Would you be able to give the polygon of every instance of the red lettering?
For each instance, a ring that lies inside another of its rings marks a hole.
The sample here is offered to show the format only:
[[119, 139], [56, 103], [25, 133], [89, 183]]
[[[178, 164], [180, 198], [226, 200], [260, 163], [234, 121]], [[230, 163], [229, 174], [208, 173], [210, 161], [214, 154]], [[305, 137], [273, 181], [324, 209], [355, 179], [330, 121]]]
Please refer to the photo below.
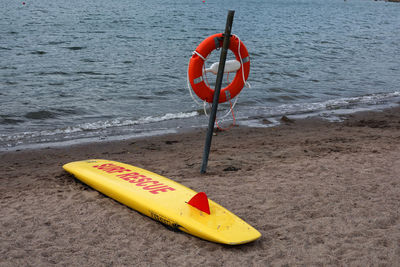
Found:
[[153, 180], [149, 182], [153, 183], [153, 185], [157, 185], [162, 184], [158, 181]]
[[139, 179], [137, 184], [135, 185], [138, 186], [146, 186], [148, 182], [152, 180], [151, 178], [141, 178], [143, 179]]
[[112, 166], [115, 164], [101, 164], [103, 165], [99, 165], [93, 166], [94, 168], [103, 169], [107, 167], [108, 166]]
[[137, 186], [142, 186], [144, 190], [148, 190], [151, 194], [157, 194], [161, 192], [175, 191], [175, 189], [171, 187], [153, 179], [140, 174], [136, 172], [132, 172], [130, 170], [112, 163], [105, 163], [107, 164], [97, 165], [93, 166], [93, 167], [108, 173], [115, 173], [130, 172], [130, 173], [119, 174], [115, 176], [131, 183], [133, 183]]
[[108, 173], [119, 173], [127, 171], [131, 171], [130, 170], [123, 167], [121, 167], [111, 163], [107, 164], [105, 164], [93, 166], [95, 168], [97, 168], [104, 171]]
[[150, 193], [154, 194], [158, 194], [159, 190], [160, 192], [175, 191], [175, 189], [171, 187], [166, 186], [168, 187], [164, 188], [161, 188], [149, 191]]
[[131, 171], [122, 167], [114, 167], [116, 168], [111, 168], [107, 170], [104, 170], [108, 173], [121, 173], [127, 171]]
[[145, 190], [152, 190], [160, 188], [167, 186], [159, 182], [156, 183], [158, 184], [148, 185], [142, 188]]
[[147, 177], [143, 175], [139, 175], [139, 173], [133, 172], [134, 173], [120, 174], [116, 176], [119, 177], [125, 180], [125, 178], [128, 178], [128, 181], [130, 177], [132, 179], [136, 179], [140, 177], [146, 178], [144, 177]]
[[135, 181], [134, 180], [128, 181], [131, 183], [138, 183], [135, 185], [139, 186], [143, 186], [146, 185], [146, 182], [153, 179], [146, 177], [145, 178], [141, 178]]

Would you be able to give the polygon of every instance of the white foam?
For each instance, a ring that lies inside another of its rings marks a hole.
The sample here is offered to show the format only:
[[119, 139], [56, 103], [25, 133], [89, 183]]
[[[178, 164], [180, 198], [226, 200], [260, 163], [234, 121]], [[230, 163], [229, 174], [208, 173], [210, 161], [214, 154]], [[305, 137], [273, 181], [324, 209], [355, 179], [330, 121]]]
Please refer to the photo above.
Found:
[[242, 118], [240, 124], [252, 127], [269, 127], [279, 125], [279, 118], [284, 115], [291, 115], [291, 118], [298, 119], [317, 116], [332, 122], [337, 122], [342, 120], [341, 116], [344, 115], [362, 111], [375, 110], [379, 110], [393, 106], [393, 104], [398, 103], [400, 96], [400, 91], [396, 91], [391, 93], [386, 93], [374, 94], [356, 97], [342, 98], [334, 99], [321, 102], [305, 103], [285, 104], [273, 107], [258, 108], [255, 115], [274, 122], [270, 124], [266, 124], [259, 120]]
[[[90, 131], [102, 130], [110, 128], [121, 127], [126, 126], [141, 125], [165, 121], [176, 119], [183, 119], [197, 116], [199, 112], [195, 111], [190, 112], [180, 112], [175, 114], [169, 113], [159, 116], [149, 116], [140, 118], [136, 120], [124, 119], [117, 119], [101, 121], [90, 122], [67, 127], [54, 129], [50, 130], [36, 131], [28, 131], [12, 135], [0, 135], [0, 141], [2, 142], [19, 141], [17, 140], [29, 139], [59, 135], [63, 135], [76, 134], [82, 132], [82, 133]], [[46, 141], [48, 139], [42, 139]]]
[[263, 115], [267, 115], [274, 116], [295, 114], [308, 113], [320, 111], [329, 111], [343, 109], [347, 109], [354, 110], [351, 112], [356, 112], [358, 107], [371, 106], [371, 109], [378, 105], [393, 102], [393, 99], [400, 97], [400, 91], [394, 91], [396, 92], [388, 93], [374, 94], [356, 97], [342, 98], [334, 99], [321, 102], [303, 103], [285, 104], [274, 107], [266, 107], [262, 110], [264, 111]]
[[[0, 134], [0, 143], [4, 147], [12, 148], [18, 146], [38, 143], [65, 142], [71, 142], [71, 140], [78, 140], [98, 138], [102, 136], [122, 136], [126, 135], [135, 136], [145, 133], [148, 135], [151, 131], [166, 130], [195, 126], [200, 127], [202, 122], [197, 111], [189, 111], [191, 112], [168, 113], [158, 116], [148, 116], [135, 119], [118, 118], [109, 120], [100, 120], [48, 130], [36, 131], [27, 131], [10, 135], [4, 134]], [[286, 115], [292, 118], [304, 118], [313, 116], [317, 116], [332, 121], [340, 121], [342, 115], [365, 110], [377, 110], [389, 107], [394, 104], [398, 104], [400, 100], [400, 91], [396, 91], [391, 93], [384, 93], [353, 97], [333, 99], [320, 102], [286, 104], [272, 107], [250, 107], [240, 106], [236, 116], [238, 124], [254, 127], [272, 127], [279, 124], [281, 116]], [[180, 122], [179, 119], [189, 119], [192, 118], [192, 121]], [[272, 122], [267, 124], [261, 120], [267, 119]]]

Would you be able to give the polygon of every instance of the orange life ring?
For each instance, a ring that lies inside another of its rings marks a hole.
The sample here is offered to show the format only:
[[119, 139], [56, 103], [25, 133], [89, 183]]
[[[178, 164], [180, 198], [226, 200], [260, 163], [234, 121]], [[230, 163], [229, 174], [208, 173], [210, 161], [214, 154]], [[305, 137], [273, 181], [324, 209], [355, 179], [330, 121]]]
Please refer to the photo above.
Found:
[[[223, 33], [219, 33], [210, 36], [201, 42], [193, 54], [190, 60], [188, 70], [188, 77], [193, 90], [199, 98], [210, 103], [213, 102], [214, 89], [211, 88], [205, 83], [203, 75], [203, 69], [204, 61], [212, 51], [222, 46], [223, 40]], [[250, 69], [250, 61], [247, 49], [240, 39], [233, 34], [230, 38], [230, 42], [229, 49], [234, 53], [237, 60], [243, 64], [236, 74], [232, 82], [226, 87], [221, 90], [219, 99], [219, 103], [222, 103], [232, 99], [240, 93], [249, 75]], [[240, 47], [240, 56], [239, 53], [239, 45]], [[244, 70], [244, 76], [242, 75]]]

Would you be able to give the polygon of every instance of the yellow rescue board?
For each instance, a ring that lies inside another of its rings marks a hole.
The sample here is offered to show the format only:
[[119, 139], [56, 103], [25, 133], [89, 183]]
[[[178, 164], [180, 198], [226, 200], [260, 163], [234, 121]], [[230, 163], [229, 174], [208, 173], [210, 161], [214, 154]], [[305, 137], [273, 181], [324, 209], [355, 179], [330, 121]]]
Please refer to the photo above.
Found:
[[234, 214], [211, 200], [209, 200], [209, 205], [210, 215], [186, 203], [197, 193], [197, 192], [165, 177], [140, 168], [118, 162], [98, 159], [89, 160], [73, 162], [64, 165], [63, 168], [80, 180], [95, 189], [127, 206], [132, 208], [148, 216], [169, 226], [209, 241], [232, 245], [244, 244], [258, 239], [261, 235], [258, 231]]

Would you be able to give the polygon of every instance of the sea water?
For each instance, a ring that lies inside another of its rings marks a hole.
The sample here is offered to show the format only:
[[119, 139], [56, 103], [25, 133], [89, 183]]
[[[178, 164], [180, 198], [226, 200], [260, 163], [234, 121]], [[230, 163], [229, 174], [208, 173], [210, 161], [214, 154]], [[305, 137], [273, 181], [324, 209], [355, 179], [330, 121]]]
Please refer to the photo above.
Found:
[[[400, 4], [380, 1], [358, 0], [175, 0], [171, 1], [151, 0], [82, 1], [42, 0], [0, 1], [0, 150], [11, 150], [19, 148], [104, 140], [169, 133], [193, 127], [205, 127], [209, 119], [200, 112], [202, 106], [193, 101], [187, 88], [187, 65], [193, 51], [202, 40], [212, 34], [224, 31], [228, 10], [235, 10], [232, 32], [240, 37], [250, 53], [251, 65], [249, 80], [251, 87], [242, 90], [235, 108], [235, 114], [240, 124], [261, 127], [265, 118], [277, 123], [279, 116], [317, 116], [334, 120], [341, 114], [367, 109], [378, 109], [400, 103]], [[209, 65], [219, 60], [217, 51], [210, 59]], [[228, 105], [221, 105], [219, 114], [225, 114]], [[216, 76], [207, 76], [211, 81]]]

